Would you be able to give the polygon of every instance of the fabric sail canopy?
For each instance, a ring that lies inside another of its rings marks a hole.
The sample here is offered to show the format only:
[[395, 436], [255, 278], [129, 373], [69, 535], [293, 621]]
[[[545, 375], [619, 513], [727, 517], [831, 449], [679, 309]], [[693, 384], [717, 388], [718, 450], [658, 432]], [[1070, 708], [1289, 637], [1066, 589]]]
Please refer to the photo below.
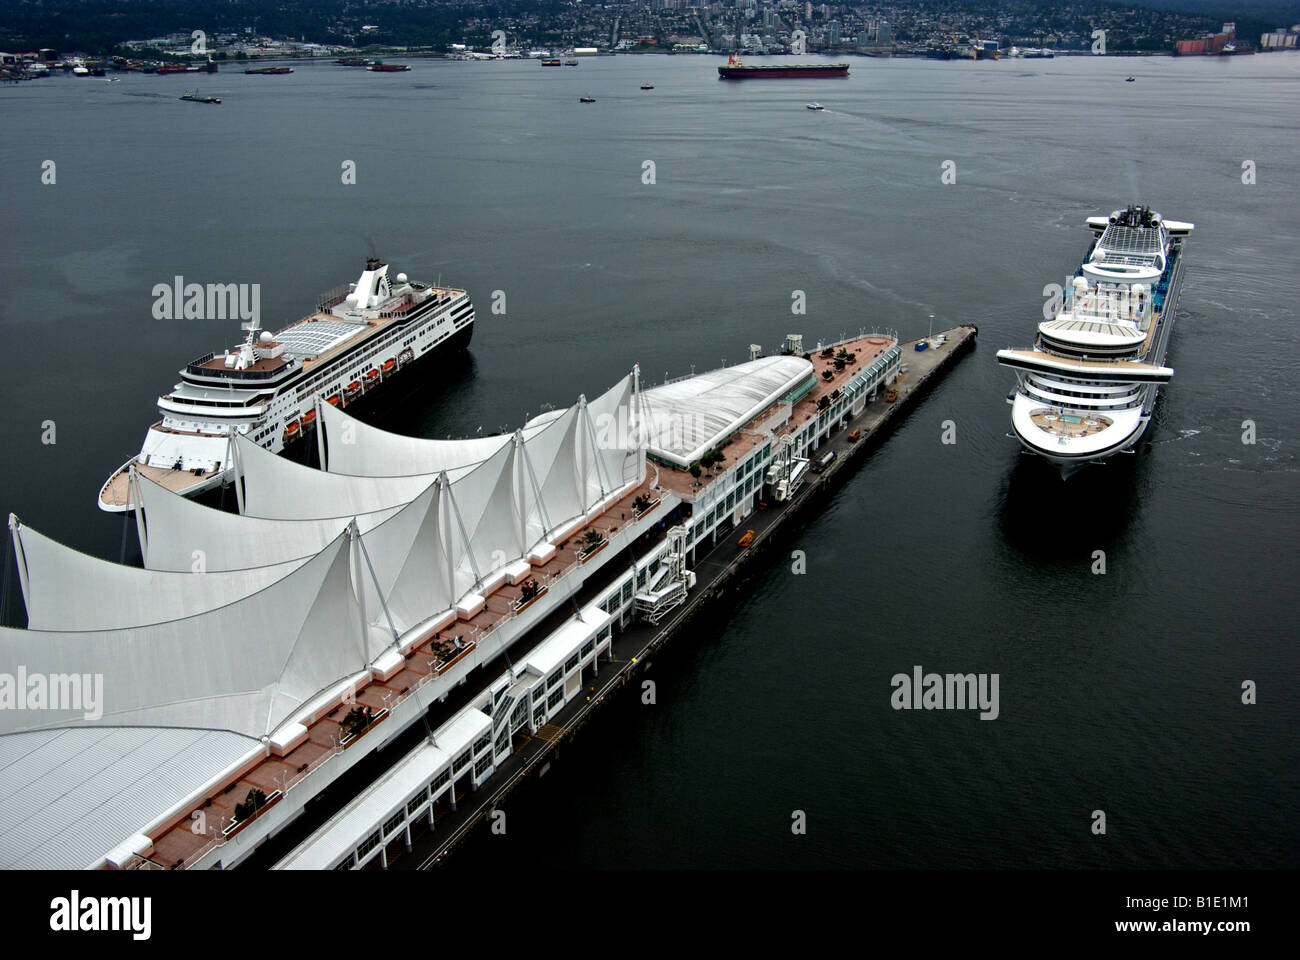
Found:
[[23, 696], [25, 709], [0, 709], [0, 734], [64, 726], [156, 726], [227, 730], [253, 737], [266, 736], [310, 698], [335, 683], [364, 669], [392, 640], [362, 621], [359, 605], [349, 582], [350, 535], [344, 533], [304, 566], [251, 596], [186, 619], [118, 630], [59, 632], [0, 629], [0, 660], [21, 666], [25, 677], [47, 677], [52, 698], [57, 678], [78, 677], [85, 688], [98, 683], [103, 699], [92, 712], [81, 704], [32, 704], [30, 692], [10, 690], [9, 694]]

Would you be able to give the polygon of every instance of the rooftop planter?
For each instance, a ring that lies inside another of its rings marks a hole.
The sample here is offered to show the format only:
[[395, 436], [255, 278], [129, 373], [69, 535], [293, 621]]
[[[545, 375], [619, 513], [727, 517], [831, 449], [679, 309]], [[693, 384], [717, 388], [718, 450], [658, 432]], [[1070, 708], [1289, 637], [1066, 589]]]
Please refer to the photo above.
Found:
[[363, 705], [358, 705], [351, 710], [343, 720], [342, 725], [345, 732], [340, 741], [341, 747], [345, 749], [353, 745], [363, 736], [389, 715], [389, 711], [385, 708], [374, 712], [370, 707]]
[[444, 655], [440, 652], [435, 652], [434, 675], [440, 675], [453, 666], [471, 650], [476, 646], [476, 641], [469, 640], [462, 643], [458, 649], [455, 648], [446, 655], [447, 659], [443, 659]]
[[222, 831], [223, 838], [229, 839], [257, 819], [278, 802], [282, 796], [282, 792], [278, 789], [268, 796], [261, 789], [253, 788], [248, 793], [244, 802], [236, 804], [233, 821]]
[[581, 546], [578, 556], [580, 562], [585, 563], [608, 545], [608, 540], [598, 531], [590, 527], [583, 535]]
[[521, 583], [521, 596], [511, 604], [516, 614], [521, 613], [548, 592], [548, 587], [537, 583], [535, 578], [530, 577]]
[[641, 495], [634, 499], [633, 506], [635, 514], [635, 519], [639, 519], [649, 512], [660, 503], [660, 499], [651, 497], [647, 495]]

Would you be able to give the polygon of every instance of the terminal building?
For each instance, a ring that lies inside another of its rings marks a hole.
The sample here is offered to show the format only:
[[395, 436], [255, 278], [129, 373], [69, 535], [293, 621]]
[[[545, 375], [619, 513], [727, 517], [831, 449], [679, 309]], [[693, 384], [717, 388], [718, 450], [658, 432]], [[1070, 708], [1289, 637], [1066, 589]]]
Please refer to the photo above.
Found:
[[372, 427], [327, 404], [318, 409], [319, 470], [288, 461], [241, 439], [235, 445], [237, 514], [202, 506], [137, 476], [132, 479], [144, 569], [108, 563], [59, 545], [10, 517], [14, 556], [28, 616], [27, 629], [0, 628], [0, 658], [16, 672], [0, 678], [0, 781], [0, 866], [14, 868], [169, 869], [229, 868], [244, 863], [303, 814], [308, 801], [411, 728], [428, 733], [272, 864], [284, 868], [381, 868], [490, 779], [528, 737], [537, 737], [609, 661], [614, 635], [636, 621], [657, 623], [689, 596], [695, 561], [754, 510], [793, 496], [801, 464], [899, 374], [901, 354], [894, 338], [865, 336], [809, 350], [793, 335], [780, 356], [765, 357], [754, 347], [747, 362], [646, 388], [637, 369], [596, 399], [536, 417], [512, 434], [451, 442], [402, 437]]

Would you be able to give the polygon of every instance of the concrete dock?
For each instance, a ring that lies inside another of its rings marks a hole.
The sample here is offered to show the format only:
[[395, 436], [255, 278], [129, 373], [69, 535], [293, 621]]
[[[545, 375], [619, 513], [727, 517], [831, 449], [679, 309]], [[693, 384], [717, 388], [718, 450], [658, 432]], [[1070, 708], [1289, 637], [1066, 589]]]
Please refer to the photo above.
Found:
[[[905, 371], [896, 382], [897, 399], [891, 403], [880, 397], [818, 449], [819, 455], [834, 450], [838, 458], [820, 474], [811, 474], [791, 501], [756, 512], [744, 521], [745, 528], [754, 530], [753, 542], [742, 548], [737, 543], [742, 530], [733, 530], [694, 565], [697, 581], [688, 601], [657, 626], [636, 622], [613, 638], [613, 662], [602, 665], [584, 699], [574, 701], [535, 736], [519, 747], [479, 791], [463, 798], [456, 809], [441, 817], [434, 831], [415, 841], [410, 855], [400, 856], [390, 865], [394, 869], [426, 869], [446, 863], [456, 847], [530, 775], [544, 773], [557, 755], [557, 747], [575, 735], [601, 705], [650, 666], [650, 657], [713, 600], [737, 586], [742, 574], [798, 526], [789, 522], [839, 486], [858, 462], [886, 436], [886, 427], [898, 421], [959, 358], [974, 347], [977, 331], [972, 325], [941, 332], [947, 339], [938, 349], [915, 350], [916, 341], [902, 343]], [[855, 431], [861, 431], [857, 442], [847, 438]]]
[[[886, 430], [919, 402], [931, 385], [975, 344], [976, 329], [967, 325], [942, 332], [947, 341], [937, 349], [915, 350], [916, 341], [901, 343], [903, 371], [893, 385], [898, 395], [892, 403], [882, 394], [819, 446], [816, 457], [834, 451], [838, 457], [820, 473], [809, 472], [790, 502], [769, 504], [742, 520], [742, 527], [719, 532], [715, 547], [697, 555], [693, 568], [698, 579], [686, 602], [657, 625], [635, 621], [612, 638], [612, 661], [602, 663], [586, 689], [533, 735], [523, 741], [478, 790], [457, 797], [457, 808], [441, 812], [434, 827], [413, 835], [410, 853], [396, 838], [386, 853], [390, 869], [426, 869], [446, 863], [457, 846], [520, 785], [546, 772], [564, 744], [614, 695], [650, 667], [652, 655], [719, 597], [741, 590], [745, 581], [792, 539], [817, 507], [847, 478], [853, 468], [890, 433]], [[482, 695], [480, 686], [469, 682], [429, 709], [425, 724], [416, 724], [347, 774], [332, 788], [310, 802], [301, 815], [269, 840], [243, 864], [253, 869], [269, 867], [337, 812], [349, 798], [420, 743], [426, 733]], [[579, 607], [589, 604], [624, 570], [616, 565], [595, 575], [574, 599]], [[544, 636], [573, 616], [568, 608], [556, 611], [536, 629]], [[483, 682], [509, 668], [504, 654], [482, 668]], [[755, 537], [741, 548], [740, 535], [752, 528]], [[858, 441], [847, 439], [858, 431]]]

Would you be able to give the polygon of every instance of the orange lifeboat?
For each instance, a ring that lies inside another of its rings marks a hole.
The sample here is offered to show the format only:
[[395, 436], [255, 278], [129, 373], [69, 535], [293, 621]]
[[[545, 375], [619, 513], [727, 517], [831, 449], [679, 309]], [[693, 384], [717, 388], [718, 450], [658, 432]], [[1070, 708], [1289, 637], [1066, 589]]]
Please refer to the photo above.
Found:
[[340, 398], [337, 394], [329, 397], [327, 402], [335, 407], [339, 407], [341, 402]]
[[371, 369], [365, 373], [364, 378], [367, 383], [372, 383], [379, 377], [379, 371], [376, 369]]
[[316, 412], [314, 409], [307, 412], [301, 419], [301, 425], [304, 430], [312, 426], [316, 417]]
[[345, 393], [348, 398], [354, 397], [361, 387], [361, 383], [358, 381], [352, 381], [345, 389]]
[[391, 373], [396, 368], [396, 361], [391, 358], [383, 362], [382, 369], [385, 374]]
[[284, 441], [288, 442], [296, 437], [299, 432], [299, 422], [296, 420], [288, 422], [284, 432]]

